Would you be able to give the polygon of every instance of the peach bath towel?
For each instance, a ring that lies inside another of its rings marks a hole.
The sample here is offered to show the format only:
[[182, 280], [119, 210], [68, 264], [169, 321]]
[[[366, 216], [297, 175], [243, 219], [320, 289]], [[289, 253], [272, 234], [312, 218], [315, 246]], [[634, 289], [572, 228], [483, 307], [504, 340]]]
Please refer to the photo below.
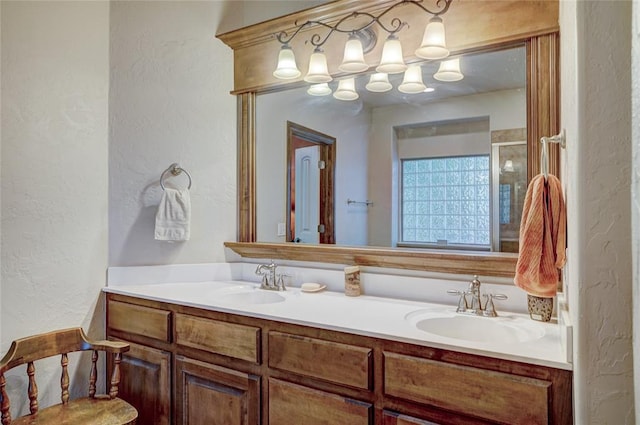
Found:
[[532, 295], [549, 298], [555, 296], [559, 279], [559, 269], [565, 264], [566, 234], [566, 210], [560, 181], [554, 175], [548, 175], [547, 180], [542, 174], [533, 178], [526, 193], [520, 230], [520, 246], [514, 281], [515, 285]]

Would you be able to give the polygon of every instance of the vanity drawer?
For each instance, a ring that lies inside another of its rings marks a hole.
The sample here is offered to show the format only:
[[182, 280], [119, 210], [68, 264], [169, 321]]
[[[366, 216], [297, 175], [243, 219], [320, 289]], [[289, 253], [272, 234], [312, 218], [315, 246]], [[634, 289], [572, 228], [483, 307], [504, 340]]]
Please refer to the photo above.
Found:
[[373, 425], [373, 408], [371, 404], [323, 391], [317, 390], [275, 379], [269, 377], [268, 386], [268, 397], [269, 425], [290, 425], [294, 424], [315, 425], [339, 424], [344, 425]]
[[384, 394], [416, 402], [435, 406], [457, 412], [504, 423], [521, 424], [549, 424], [548, 404], [550, 393], [551, 382], [532, 378], [511, 375], [504, 373], [456, 365], [392, 353], [384, 352]]
[[260, 362], [260, 342], [261, 332], [260, 328], [203, 318], [177, 313], [175, 317], [176, 333], [176, 342], [180, 345], [199, 349], [226, 356], [258, 363]]
[[372, 386], [372, 349], [366, 348], [278, 332], [272, 330], [269, 335], [268, 361], [270, 367], [294, 373], [356, 388], [370, 390]]
[[107, 326], [111, 329], [152, 338], [170, 343], [170, 324], [171, 312], [169, 311], [109, 300], [107, 308], [108, 312], [107, 316], [108, 320]]

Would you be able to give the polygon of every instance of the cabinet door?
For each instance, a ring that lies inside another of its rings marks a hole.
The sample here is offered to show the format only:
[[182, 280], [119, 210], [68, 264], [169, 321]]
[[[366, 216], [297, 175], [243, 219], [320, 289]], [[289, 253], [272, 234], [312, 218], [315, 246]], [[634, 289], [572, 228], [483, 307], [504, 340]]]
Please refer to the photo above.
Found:
[[119, 397], [133, 405], [139, 412], [137, 425], [171, 425], [171, 376], [170, 371], [171, 353], [129, 342], [130, 350], [123, 354], [121, 365], [122, 377], [119, 388]]
[[269, 382], [269, 425], [371, 425], [373, 421], [373, 410], [371, 404], [330, 393], [271, 378]]
[[260, 420], [260, 377], [218, 366], [178, 356], [176, 360], [176, 424], [183, 425], [258, 425]]

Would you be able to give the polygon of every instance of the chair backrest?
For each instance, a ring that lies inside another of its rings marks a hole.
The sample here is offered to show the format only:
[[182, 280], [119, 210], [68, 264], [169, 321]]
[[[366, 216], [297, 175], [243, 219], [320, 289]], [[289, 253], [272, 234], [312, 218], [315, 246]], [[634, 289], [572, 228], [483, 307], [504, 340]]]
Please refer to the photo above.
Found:
[[113, 371], [110, 382], [109, 395], [111, 399], [117, 397], [122, 353], [129, 350], [129, 344], [115, 341], [89, 341], [81, 327], [60, 330], [24, 338], [13, 341], [9, 350], [0, 362], [0, 416], [2, 425], [7, 425], [11, 424], [10, 403], [6, 390], [5, 372], [23, 364], [27, 364], [28, 386], [28, 393], [31, 414], [38, 413], [38, 392], [35, 377], [35, 370], [34, 361], [61, 354], [61, 365], [62, 369], [61, 382], [61, 398], [62, 404], [68, 404], [69, 397], [68, 353], [73, 352], [93, 350], [92, 363], [89, 380], [89, 397], [95, 398], [96, 390], [98, 350], [113, 354]]

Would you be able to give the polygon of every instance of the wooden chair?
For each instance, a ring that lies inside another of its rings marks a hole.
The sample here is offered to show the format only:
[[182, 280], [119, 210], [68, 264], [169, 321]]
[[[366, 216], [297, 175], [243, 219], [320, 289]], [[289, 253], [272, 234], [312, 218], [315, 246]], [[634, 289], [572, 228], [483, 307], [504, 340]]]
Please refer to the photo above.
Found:
[[[117, 397], [122, 353], [129, 350], [129, 345], [121, 342], [105, 341], [89, 341], [82, 328], [66, 329], [19, 339], [13, 342], [8, 352], [0, 362], [0, 402], [1, 424], [5, 425], [80, 424], [118, 425], [135, 424], [138, 414], [134, 407]], [[62, 403], [40, 410], [38, 404], [38, 392], [35, 377], [34, 361], [54, 356], [61, 354], [62, 374], [61, 379], [61, 397]], [[4, 375], [6, 371], [27, 363], [28, 387], [28, 395], [31, 414], [12, 420], [10, 410], [10, 403], [6, 390], [6, 380]], [[68, 352], [93, 350], [89, 382], [89, 396], [84, 398], [69, 400]], [[98, 350], [113, 354], [113, 371], [108, 395], [96, 395], [97, 368]]]

